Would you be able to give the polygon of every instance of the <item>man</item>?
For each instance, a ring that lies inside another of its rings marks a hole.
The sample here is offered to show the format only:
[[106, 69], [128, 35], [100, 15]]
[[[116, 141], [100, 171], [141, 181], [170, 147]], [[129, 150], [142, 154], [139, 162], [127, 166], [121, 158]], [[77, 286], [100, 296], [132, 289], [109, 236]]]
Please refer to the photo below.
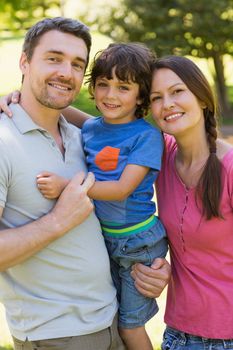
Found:
[[[8, 119], [4, 113], [1, 117], [0, 138], [0, 213], [1, 217], [0, 250], [0, 296], [6, 308], [8, 322], [12, 333], [16, 350], [42, 349], [67, 350], [79, 349], [90, 350], [124, 349], [117, 331], [117, 321], [115, 316], [117, 309], [116, 298], [109, 271], [109, 262], [98, 222], [92, 211], [93, 207], [87, 195], [87, 191], [93, 184], [93, 178], [90, 173], [85, 179], [86, 168], [78, 129], [68, 124], [60, 114], [60, 110], [69, 105], [80, 90], [89, 56], [91, 40], [87, 27], [77, 21], [61, 18], [42, 20], [31, 28], [26, 36], [20, 63], [23, 78], [20, 103], [9, 107], [13, 110], [13, 119]], [[137, 289], [149, 297], [158, 296], [166, 284], [169, 276], [169, 269], [161, 267], [159, 262], [154, 268], [153, 274], [142, 265], [137, 266], [132, 274], [135, 276]], [[57, 202], [45, 199], [36, 186], [36, 176], [45, 169], [73, 179], [63, 192]]]
[[[20, 66], [23, 76], [20, 104], [12, 106], [14, 114], [12, 120], [2, 115], [0, 134], [0, 207], [1, 223], [0, 246], [0, 296], [5, 306], [8, 323], [14, 340], [15, 349], [74, 349], [91, 350], [124, 349], [117, 332], [117, 323], [114, 317], [117, 311], [116, 297], [109, 270], [109, 263], [99, 224], [92, 211], [92, 205], [85, 192], [94, 184], [91, 174], [84, 180], [86, 169], [78, 129], [69, 125], [60, 115], [60, 110], [70, 104], [80, 90], [88, 60], [91, 43], [91, 38], [86, 26], [75, 20], [60, 18], [42, 20], [31, 28], [26, 36], [20, 61]], [[53, 201], [45, 199], [36, 187], [36, 176], [46, 168], [72, 178], [77, 172], [81, 172], [64, 192], [55, 206]]]

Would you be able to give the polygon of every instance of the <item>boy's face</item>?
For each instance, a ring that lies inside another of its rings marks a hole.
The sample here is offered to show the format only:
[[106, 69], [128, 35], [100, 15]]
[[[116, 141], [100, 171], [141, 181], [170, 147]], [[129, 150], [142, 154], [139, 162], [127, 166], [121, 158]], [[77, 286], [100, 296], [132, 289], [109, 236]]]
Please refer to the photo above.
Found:
[[87, 48], [85, 42], [80, 38], [68, 33], [60, 32], [56, 30], [52, 30], [43, 34], [35, 48], [30, 63], [27, 58], [24, 52], [22, 55], [20, 61], [21, 70], [24, 77], [23, 85], [24, 91], [30, 95], [33, 103], [33, 98], [42, 105], [54, 109], [62, 109], [69, 105], [74, 99], [79, 92], [83, 81], [87, 59]]
[[105, 77], [98, 77], [95, 84], [94, 93], [95, 102], [97, 107], [103, 115], [105, 121], [111, 124], [121, 124], [130, 122], [136, 119], [135, 113], [137, 106], [141, 104], [141, 100], [139, 98], [139, 85], [136, 83], [119, 81], [115, 74], [115, 69], [113, 69], [112, 79], [109, 80]]

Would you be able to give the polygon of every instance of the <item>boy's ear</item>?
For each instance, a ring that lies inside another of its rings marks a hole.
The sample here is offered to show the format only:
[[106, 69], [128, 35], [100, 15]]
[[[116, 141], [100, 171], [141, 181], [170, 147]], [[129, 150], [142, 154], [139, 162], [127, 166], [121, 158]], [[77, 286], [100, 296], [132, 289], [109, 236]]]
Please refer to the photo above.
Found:
[[143, 100], [139, 98], [137, 98], [136, 103], [139, 107], [143, 102]]

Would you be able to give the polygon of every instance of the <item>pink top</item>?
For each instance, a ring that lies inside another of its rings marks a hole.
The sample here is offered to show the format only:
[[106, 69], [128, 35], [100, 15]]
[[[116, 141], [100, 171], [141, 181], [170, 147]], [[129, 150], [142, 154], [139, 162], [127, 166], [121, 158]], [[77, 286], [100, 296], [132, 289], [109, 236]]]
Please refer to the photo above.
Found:
[[170, 244], [172, 272], [172, 278], [168, 288], [168, 293], [165, 320], [167, 325], [184, 332], [208, 338], [233, 339], [233, 149], [226, 154], [222, 160], [223, 170], [223, 190], [221, 204], [221, 210], [225, 220], [215, 218], [208, 221], [203, 218], [196, 205], [195, 194], [195, 188], [187, 189], [176, 172], [174, 160], [176, 152], [176, 146], [174, 138], [169, 135], [166, 139], [166, 153], [163, 168], [157, 181], [158, 187], [157, 191], [159, 212], [161, 219], [166, 228]]

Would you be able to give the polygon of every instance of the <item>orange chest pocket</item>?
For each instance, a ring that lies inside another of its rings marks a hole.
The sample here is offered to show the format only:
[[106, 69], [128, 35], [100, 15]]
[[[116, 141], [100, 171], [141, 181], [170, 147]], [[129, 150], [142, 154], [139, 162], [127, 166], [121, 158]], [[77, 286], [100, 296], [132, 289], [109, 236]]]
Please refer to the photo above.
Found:
[[103, 171], [109, 171], [114, 170], [117, 168], [120, 150], [119, 148], [115, 148], [110, 146], [106, 146], [96, 155], [95, 160], [95, 164]]

